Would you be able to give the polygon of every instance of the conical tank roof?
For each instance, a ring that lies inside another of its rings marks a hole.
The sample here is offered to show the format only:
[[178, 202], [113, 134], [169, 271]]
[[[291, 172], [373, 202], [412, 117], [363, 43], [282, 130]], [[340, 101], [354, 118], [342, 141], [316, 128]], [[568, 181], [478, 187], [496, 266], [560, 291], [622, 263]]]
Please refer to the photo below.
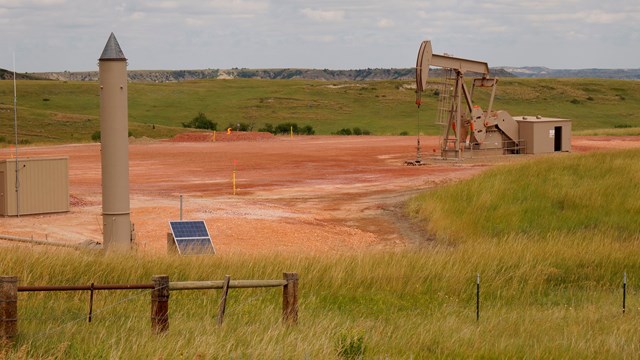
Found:
[[99, 59], [101, 61], [107, 60], [108, 61], [112, 61], [116, 60], [125, 61], [127, 60], [114, 34], [112, 32], [109, 38]]

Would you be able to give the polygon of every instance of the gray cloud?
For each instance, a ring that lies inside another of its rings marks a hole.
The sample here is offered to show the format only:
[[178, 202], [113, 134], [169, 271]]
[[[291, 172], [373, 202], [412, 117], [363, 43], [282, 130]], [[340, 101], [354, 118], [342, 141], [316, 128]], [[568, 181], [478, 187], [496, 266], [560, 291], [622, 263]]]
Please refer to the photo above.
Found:
[[3, 49], [0, 53], [0, 67], [11, 67], [11, 53], [15, 51], [18, 71], [95, 70], [97, 59], [111, 30], [115, 32], [133, 69], [179, 69], [245, 67], [304, 67], [325, 68], [408, 67], [413, 66], [420, 41], [428, 38], [433, 41], [434, 51], [487, 61], [491, 65], [537, 65], [561, 68], [608, 67], [640, 67], [640, 3], [636, 0], [614, 0], [607, 2], [592, 0], [538, 0], [534, 1], [490, 0], [479, 3], [471, 0], [440, 2], [429, 0], [327, 0], [321, 1], [299, 0], [173, 0], [93, 1], [67, 0], [0, 0], [0, 32], [3, 36]]

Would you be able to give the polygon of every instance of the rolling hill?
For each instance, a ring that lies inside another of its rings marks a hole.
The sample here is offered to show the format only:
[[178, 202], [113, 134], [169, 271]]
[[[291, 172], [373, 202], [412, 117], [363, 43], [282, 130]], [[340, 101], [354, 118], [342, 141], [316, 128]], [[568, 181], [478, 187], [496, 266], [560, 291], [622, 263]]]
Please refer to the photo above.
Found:
[[[293, 68], [273, 69], [256, 69], [235, 68], [231, 69], [176, 70], [129, 70], [128, 75], [131, 82], [171, 82], [210, 79], [254, 79], [287, 80], [293, 79], [335, 81], [368, 81], [391, 80], [411, 80], [415, 78], [415, 68], [389, 69], [363, 69], [341, 70], [319, 69], [297, 69]], [[54, 80], [73, 81], [98, 81], [98, 71], [72, 72], [65, 71], [63, 72], [56, 72], [34, 73], [38, 78]], [[502, 69], [492, 69], [492, 75], [499, 77], [513, 77], [513, 75]], [[441, 76], [441, 69], [432, 69], [429, 76], [436, 77]]]
[[[231, 80], [211, 79], [161, 83], [132, 82], [129, 87], [129, 126], [134, 136], [160, 138], [183, 132], [182, 123], [190, 121], [202, 111], [222, 129], [229, 124], [246, 123], [256, 130], [268, 123], [275, 124], [293, 122], [301, 126], [311, 125], [317, 134], [331, 134], [341, 129], [358, 127], [375, 135], [416, 134], [418, 130], [417, 119], [421, 118], [420, 131], [425, 134], [440, 135], [441, 129], [434, 121], [438, 102], [436, 77], [423, 97], [423, 104], [418, 114], [415, 104], [415, 85], [412, 80], [363, 81], [273, 80], [239, 78]], [[601, 129], [640, 128], [640, 81], [584, 79], [536, 79], [502, 78], [498, 87], [494, 108], [506, 110], [513, 115], [537, 115], [572, 119], [574, 131]], [[91, 142], [91, 134], [99, 129], [99, 93], [97, 83], [92, 81], [29, 81], [19, 80], [18, 85], [18, 120], [22, 140], [33, 143]], [[0, 144], [13, 136], [13, 85], [11, 80], [0, 81]], [[478, 105], [486, 107], [489, 93], [479, 89], [476, 98]]]
[[599, 69], [595, 68], [591, 69], [552, 69], [544, 67], [497, 67], [512, 74], [517, 77], [528, 78], [592, 78], [613, 79], [640, 80], [640, 69]]

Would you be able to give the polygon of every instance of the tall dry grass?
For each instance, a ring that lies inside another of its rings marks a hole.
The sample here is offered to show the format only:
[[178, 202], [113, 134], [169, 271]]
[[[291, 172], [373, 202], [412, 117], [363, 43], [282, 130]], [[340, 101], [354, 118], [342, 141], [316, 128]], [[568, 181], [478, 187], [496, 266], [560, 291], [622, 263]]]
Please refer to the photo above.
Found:
[[[414, 358], [435, 357], [621, 357], [635, 355], [640, 338], [635, 328], [640, 312], [635, 283], [640, 273], [640, 247], [634, 242], [614, 241], [603, 235], [587, 239], [563, 235], [539, 241], [524, 237], [514, 237], [480, 243], [434, 245], [423, 250], [343, 255], [331, 257], [287, 257], [281, 256], [193, 258], [136, 257], [106, 258], [71, 252], [38, 252], [21, 249], [3, 249], [3, 258], [14, 259], [2, 272], [19, 275], [23, 284], [68, 284], [148, 282], [152, 274], [168, 274], [173, 281], [221, 279], [225, 273], [237, 279], [280, 278], [283, 270], [300, 272], [300, 324], [293, 327], [282, 326], [280, 317], [281, 297], [279, 289], [231, 290], [224, 326], [215, 326], [216, 309], [220, 298], [217, 291], [172, 292], [170, 303], [170, 329], [166, 336], [156, 336], [151, 333], [149, 316], [150, 294], [144, 291], [100, 292], [96, 293], [93, 323], [86, 323], [88, 293], [19, 293], [20, 333], [16, 346], [4, 349], [5, 356], [14, 357], [23, 352], [27, 358], [46, 358], [58, 354], [64, 358], [225, 358], [233, 357], [274, 358], [338, 358], [339, 338], [362, 339], [366, 357]], [[630, 289], [628, 313], [622, 317], [620, 285], [623, 270], [629, 272]], [[475, 322], [475, 275], [478, 271], [482, 276], [481, 321]]]

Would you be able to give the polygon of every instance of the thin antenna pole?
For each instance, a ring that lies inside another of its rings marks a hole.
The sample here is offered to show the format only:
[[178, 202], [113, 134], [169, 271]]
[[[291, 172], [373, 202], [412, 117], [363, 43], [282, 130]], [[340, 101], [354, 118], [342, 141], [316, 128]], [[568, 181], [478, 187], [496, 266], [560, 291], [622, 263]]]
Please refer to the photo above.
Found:
[[15, 51], [13, 54], [13, 77], [14, 99], [14, 124], [15, 146], [15, 180], [16, 202], [16, 214], [19, 218], [20, 214], [19, 189], [20, 185], [19, 180], [19, 168], [18, 145], [18, 139], [17, 116], [17, 97], [16, 76], [16, 72]]

